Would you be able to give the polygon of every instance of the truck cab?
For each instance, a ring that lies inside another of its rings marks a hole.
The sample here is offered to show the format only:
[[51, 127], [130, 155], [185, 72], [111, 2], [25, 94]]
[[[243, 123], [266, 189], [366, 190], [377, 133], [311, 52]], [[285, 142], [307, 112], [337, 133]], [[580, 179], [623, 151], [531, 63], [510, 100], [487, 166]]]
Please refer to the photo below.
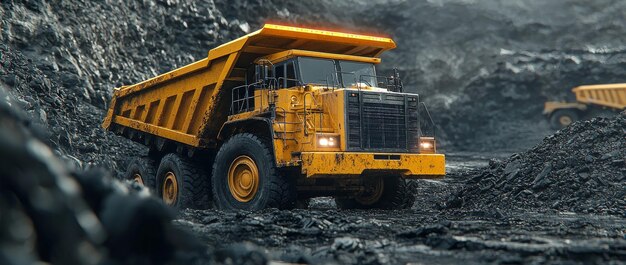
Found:
[[[364, 190], [372, 190], [384, 184], [380, 181], [389, 178], [441, 178], [445, 173], [445, 159], [443, 155], [437, 154], [434, 127], [425, 107], [417, 94], [403, 92], [402, 83], [397, 73], [389, 77], [377, 75], [375, 65], [381, 62], [378, 58], [296, 50], [288, 50], [259, 58], [247, 69], [246, 84], [233, 89], [231, 112], [228, 121], [234, 123], [254, 117], [268, 116], [271, 120], [271, 132], [276, 163], [280, 167], [295, 168], [299, 196], [303, 198], [328, 195], [359, 193], [369, 196], [381, 196]], [[343, 203], [364, 206], [352, 197]]]

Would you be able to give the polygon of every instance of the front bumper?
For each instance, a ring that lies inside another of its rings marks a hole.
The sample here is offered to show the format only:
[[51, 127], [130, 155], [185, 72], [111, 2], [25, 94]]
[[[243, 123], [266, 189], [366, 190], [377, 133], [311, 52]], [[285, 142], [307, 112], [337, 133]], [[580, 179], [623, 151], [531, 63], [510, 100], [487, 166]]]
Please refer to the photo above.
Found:
[[346, 152], [301, 152], [301, 164], [302, 172], [307, 178], [326, 177], [356, 177], [365, 174], [398, 174], [407, 178], [442, 178], [445, 174], [445, 155], [441, 154], [417, 154], [395, 153], [368, 153]]

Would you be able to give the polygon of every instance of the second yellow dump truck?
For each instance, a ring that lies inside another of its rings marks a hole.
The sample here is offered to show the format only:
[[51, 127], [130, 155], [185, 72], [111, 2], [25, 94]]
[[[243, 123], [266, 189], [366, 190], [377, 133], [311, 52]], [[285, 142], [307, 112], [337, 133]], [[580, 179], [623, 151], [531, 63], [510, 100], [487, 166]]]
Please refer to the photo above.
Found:
[[621, 84], [609, 84], [587, 85], [579, 86], [572, 89], [572, 91], [576, 97], [576, 102], [563, 102], [549, 101], [544, 104], [544, 114], [548, 117], [550, 124], [553, 129], [561, 129], [582, 118], [590, 116], [602, 116], [608, 114], [613, 114], [626, 109], [626, 83]]
[[378, 76], [375, 67], [382, 53], [395, 47], [395, 43], [388, 38], [270, 24], [266, 24], [262, 29], [210, 50], [204, 59], [140, 83], [116, 88], [102, 127], [150, 147], [149, 157], [138, 158], [130, 164], [125, 177], [141, 183], [154, 190], [166, 204], [178, 207], [206, 208], [212, 203], [219, 209], [259, 210], [265, 208], [292, 208], [314, 196], [334, 196], [339, 208], [371, 208], [398, 209], [412, 207], [415, 191], [408, 187], [406, 179], [423, 178], [442, 178], [445, 174], [445, 157], [437, 153], [432, 120], [417, 94], [405, 93], [398, 75], [387, 77]]

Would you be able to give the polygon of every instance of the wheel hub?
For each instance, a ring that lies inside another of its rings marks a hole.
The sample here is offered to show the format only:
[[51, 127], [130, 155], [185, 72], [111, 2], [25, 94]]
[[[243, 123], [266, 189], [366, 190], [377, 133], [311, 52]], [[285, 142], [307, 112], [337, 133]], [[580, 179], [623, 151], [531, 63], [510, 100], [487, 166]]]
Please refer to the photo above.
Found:
[[228, 183], [229, 189], [232, 195], [237, 201], [244, 202], [248, 202], [252, 200], [258, 191], [259, 181], [259, 172], [256, 163], [248, 156], [243, 155], [236, 158], [230, 166], [228, 173]]
[[164, 181], [162, 187], [162, 198], [165, 204], [170, 205], [170, 206], [175, 204], [177, 200], [178, 194], [178, 186], [176, 177], [174, 173], [172, 172], [167, 172], [165, 176]]
[[366, 205], [370, 205], [376, 203], [381, 197], [383, 193], [384, 189], [384, 181], [382, 177], [378, 177], [365, 182], [365, 191], [360, 195], [355, 197], [355, 200], [362, 204]]
[[559, 119], [559, 123], [560, 121], [561, 125], [566, 126], [570, 125], [572, 122], [572, 118], [568, 116], [562, 116]]
[[143, 186], [144, 184], [143, 179], [140, 174], [137, 173], [133, 175], [132, 180], [133, 181]]

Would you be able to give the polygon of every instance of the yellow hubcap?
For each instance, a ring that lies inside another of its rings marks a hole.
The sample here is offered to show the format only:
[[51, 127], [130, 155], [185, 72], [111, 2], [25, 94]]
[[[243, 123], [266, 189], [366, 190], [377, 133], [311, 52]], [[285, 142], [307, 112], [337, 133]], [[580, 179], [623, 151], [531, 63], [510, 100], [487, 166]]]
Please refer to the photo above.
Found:
[[237, 201], [244, 202], [248, 202], [253, 199], [257, 192], [259, 184], [259, 171], [254, 161], [248, 156], [243, 155], [236, 158], [230, 166], [228, 173], [228, 183], [230, 192]]
[[141, 176], [142, 175], [136, 174], [134, 174], [132, 180], [137, 183], [143, 186], [144, 184], [143, 180]]
[[559, 122], [564, 126], [570, 125], [572, 122], [572, 118], [568, 116], [562, 116], [559, 118]]
[[174, 173], [172, 172], [167, 172], [164, 179], [162, 187], [162, 198], [165, 203], [165, 204], [170, 205], [170, 206], [175, 204], [177, 200], [178, 194], [178, 186], [176, 177]]
[[366, 182], [365, 187], [366, 191], [361, 195], [356, 197], [355, 200], [365, 205], [370, 205], [376, 203], [381, 197], [383, 193], [384, 189], [384, 182], [383, 178], [379, 177]]

